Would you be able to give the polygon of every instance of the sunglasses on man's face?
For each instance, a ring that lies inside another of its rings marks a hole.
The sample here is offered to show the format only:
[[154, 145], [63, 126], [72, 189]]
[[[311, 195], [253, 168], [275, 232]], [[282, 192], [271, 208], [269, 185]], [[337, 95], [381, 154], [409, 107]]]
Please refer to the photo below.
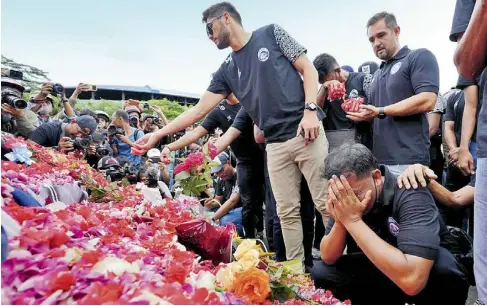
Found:
[[217, 17], [213, 20], [210, 22], [206, 24], [206, 28], [207, 34], [208, 36], [212, 36], [213, 34], [213, 26], [214, 22], [224, 16], [222, 15], [224, 14], [221, 15]]

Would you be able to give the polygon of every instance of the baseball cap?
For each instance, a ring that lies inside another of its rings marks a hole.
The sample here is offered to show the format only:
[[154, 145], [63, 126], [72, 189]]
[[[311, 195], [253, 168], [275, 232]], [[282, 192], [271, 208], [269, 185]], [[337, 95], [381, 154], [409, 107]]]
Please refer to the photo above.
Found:
[[105, 156], [100, 159], [97, 165], [97, 169], [102, 170], [106, 170], [112, 168], [119, 168], [121, 167], [117, 160], [113, 157], [109, 156]]
[[379, 69], [379, 65], [375, 62], [371, 61], [367, 61], [359, 66], [358, 68], [358, 72], [373, 74]]
[[153, 148], [148, 151], [147, 154], [148, 159], [153, 160], [151, 161], [156, 161], [160, 160], [161, 152], [159, 149]]
[[96, 119], [91, 116], [87, 115], [83, 115], [76, 118], [76, 122], [83, 130], [86, 128], [88, 128], [90, 130], [90, 134], [93, 134], [95, 131], [98, 125]]
[[25, 89], [25, 88], [21, 83], [20, 81], [13, 79], [9, 77], [3, 77], [2, 75], [1, 80], [2, 86], [8, 86], [13, 87], [23, 92]]
[[138, 107], [131, 105], [125, 107], [125, 111], [129, 114], [135, 112], [139, 114], [141, 113], [140, 109]]
[[223, 152], [216, 157], [215, 157], [213, 161], [218, 163], [218, 165], [216, 166], [211, 168], [211, 173], [213, 174], [217, 173], [223, 169], [224, 165], [228, 163], [229, 159], [229, 157], [227, 153]]
[[342, 67], [341, 65], [341, 69], [346, 71], [349, 72], [354, 72], [354, 70], [351, 66], [347, 65], [343, 65]]
[[[40, 93], [40, 91], [38, 91], [31, 93], [31, 94], [29, 98], [31, 100], [35, 99]], [[47, 100], [48, 98], [51, 102], [51, 104], [54, 100], [54, 96], [52, 94], [48, 94], [46, 97]]]

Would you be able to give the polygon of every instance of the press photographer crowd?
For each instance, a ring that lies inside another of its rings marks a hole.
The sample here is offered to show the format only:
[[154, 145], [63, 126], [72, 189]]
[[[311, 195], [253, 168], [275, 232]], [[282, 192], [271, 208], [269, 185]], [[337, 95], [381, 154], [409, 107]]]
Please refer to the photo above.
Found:
[[[168, 120], [160, 107], [138, 100], [123, 100], [123, 107], [111, 115], [99, 110], [77, 109], [78, 97], [82, 92], [97, 91], [96, 86], [80, 83], [69, 99], [60, 83], [45, 83], [25, 101], [22, 73], [2, 68], [2, 131], [63, 153], [78, 151], [88, 163], [116, 184], [135, 184], [145, 197], [158, 201], [179, 196], [182, 190], [177, 178], [188, 155], [214, 150], [210, 182], [204, 182], [204, 192], [194, 194], [214, 222], [221, 225], [234, 224], [240, 237], [257, 240], [273, 252], [277, 261], [300, 260], [317, 287], [331, 290], [338, 299], [349, 299], [355, 304], [465, 304], [471, 286], [476, 286], [479, 304], [487, 302], [487, 108], [487, 0], [457, 0], [449, 39], [458, 44], [454, 60], [458, 73], [458, 82], [445, 92], [439, 93], [441, 70], [434, 54], [425, 48], [411, 49], [400, 43], [400, 24], [392, 13], [380, 12], [371, 17], [366, 25], [368, 39], [378, 62], [368, 59], [356, 69], [343, 63], [339, 54], [322, 53], [312, 60], [307, 57], [307, 50], [280, 26], [273, 23], [248, 33], [242, 26], [242, 17], [232, 4], [223, 1], [202, 12], [207, 34], [219, 49], [232, 48], [231, 53], [213, 75], [210, 85], [198, 103], [173, 120]], [[53, 113], [56, 101], [61, 105], [59, 113]]]

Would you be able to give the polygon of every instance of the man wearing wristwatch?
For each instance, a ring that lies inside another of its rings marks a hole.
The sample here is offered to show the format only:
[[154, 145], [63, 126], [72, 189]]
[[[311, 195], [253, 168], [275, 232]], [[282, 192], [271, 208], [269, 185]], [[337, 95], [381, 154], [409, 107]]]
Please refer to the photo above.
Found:
[[226, 1], [212, 5], [202, 13], [207, 37], [221, 50], [230, 47], [232, 51], [214, 75], [210, 85], [197, 104], [157, 132], [138, 141], [134, 151], [140, 154], [151, 148], [159, 138], [178, 131], [200, 120], [232, 92], [240, 102], [255, 123], [264, 133], [265, 137], [270, 179], [277, 204], [277, 211], [281, 222], [288, 260], [295, 259], [305, 259], [302, 245], [303, 235], [300, 213], [300, 186], [302, 174], [306, 178], [316, 206], [326, 220], [326, 181], [321, 176], [320, 172], [328, 151], [328, 145], [324, 130], [316, 111], [317, 88], [318, 76], [316, 69], [306, 55], [307, 50], [281, 27], [275, 24], [267, 25], [248, 33], [242, 26], [242, 17], [234, 6]]
[[436, 102], [439, 88], [439, 68], [435, 56], [427, 49], [410, 50], [407, 46], [401, 48], [399, 41], [400, 29], [393, 14], [382, 12], [375, 15], [368, 21], [367, 26], [368, 39], [377, 57], [383, 61], [380, 69], [374, 75], [368, 94], [369, 105], [361, 105], [359, 112], [349, 112], [347, 117], [355, 121], [368, 121], [373, 120], [373, 153], [381, 164], [386, 165], [393, 174], [398, 175], [404, 171], [408, 165], [419, 163], [425, 165], [430, 165], [429, 149], [430, 147], [429, 128], [427, 113], [433, 110]]

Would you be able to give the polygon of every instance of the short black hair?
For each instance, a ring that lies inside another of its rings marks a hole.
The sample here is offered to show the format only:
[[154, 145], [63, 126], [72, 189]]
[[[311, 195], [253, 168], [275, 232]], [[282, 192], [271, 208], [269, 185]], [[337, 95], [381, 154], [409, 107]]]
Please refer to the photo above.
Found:
[[381, 20], [384, 20], [387, 27], [391, 29], [395, 29], [393, 28], [397, 26], [397, 23], [395, 15], [391, 13], [383, 11], [384, 12], [381, 12], [377, 13], [368, 20], [366, 28], [368, 29], [371, 26], [375, 24]]
[[235, 6], [228, 2], [221, 2], [216, 4], [215, 4], [206, 9], [202, 14], [202, 23], [206, 23], [209, 18], [214, 17], [218, 17], [222, 15], [226, 12], [239, 24], [242, 25], [242, 21], [241, 17], [239, 13], [236, 9]]
[[323, 83], [326, 76], [327, 75], [332, 72], [338, 67], [339, 67], [338, 63], [334, 57], [326, 53], [324, 53], [319, 55], [314, 59], [313, 63], [315, 67], [318, 72], [319, 79], [318, 79], [320, 83]]
[[116, 110], [112, 117], [115, 118], [123, 118], [121, 119], [127, 122], [129, 121], [129, 117], [128, 113], [124, 110], [119, 110], [121, 109], [117, 110]]
[[379, 168], [379, 165], [377, 160], [368, 148], [361, 144], [353, 144], [347, 143], [331, 151], [325, 159], [324, 176], [327, 179], [331, 179], [335, 175], [339, 177], [341, 175], [347, 176], [348, 175], [353, 174], [359, 178], [362, 178], [370, 175], [372, 171]]

